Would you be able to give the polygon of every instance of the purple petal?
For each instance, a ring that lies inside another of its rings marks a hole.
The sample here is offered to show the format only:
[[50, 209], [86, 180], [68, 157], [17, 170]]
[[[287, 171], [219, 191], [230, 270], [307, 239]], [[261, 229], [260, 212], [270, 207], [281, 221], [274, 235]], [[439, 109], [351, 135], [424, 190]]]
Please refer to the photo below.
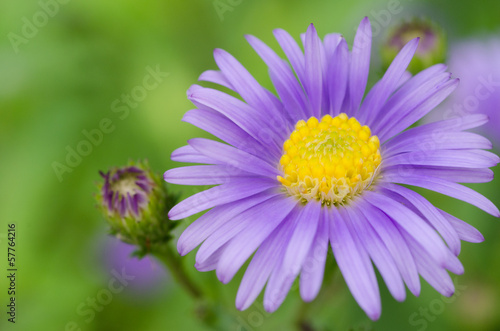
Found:
[[377, 208], [363, 201], [358, 201], [359, 206], [358, 210], [362, 213], [378, 235], [385, 244], [390, 253], [410, 291], [417, 297], [420, 293], [420, 280], [414, 260], [406, 242], [397, 228], [389, 217]]
[[453, 168], [445, 167], [431, 167], [408, 165], [401, 165], [384, 168], [384, 174], [394, 173], [403, 176], [410, 176], [414, 174], [425, 177], [434, 177], [458, 183], [483, 183], [493, 181], [494, 174], [492, 170], [488, 169]]
[[257, 155], [266, 160], [274, 159], [279, 156], [276, 154], [269, 153], [269, 149], [263, 146], [246, 132], [227, 118], [219, 113], [213, 111], [201, 109], [187, 111], [182, 120], [188, 123], [190, 123], [210, 133], [224, 141], [244, 151], [254, 155]]
[[[229, 53], [221, 49], [216, 49], [214, 52], [214, 57], [217, 64], [226, 78], [247, 103], [252, 107], [265, 114], [268, 119], [273, 119], [276, 123], [285, 127], [287, 126], [288, 119], [288, 115], [280, 109], [275, 107], [275, 104], [268, 93], [266, 91], [245, 68]], [[280, 137], [282, 141], [284, 137]]]
[[295, 122], [305, 117], [305, 111], [306, 98], [300, 84], [297, 80], [287, 63], [283, 60], [270, 48], [256, 37], [250, 35], [246, 35], [247, 40], [257, 53], [262, 58], [269, 68], [271, 78], [279, 96], [293, 120]]
[[178, 220], [190, 216], [207, 209], [223, 204], [239, 200], [253, 195], [259, 193], [272, 187], [277, 187], [276, 180], [272, 180], [260, 178], [247, 179], [245, 178], [241, 178], [233, 180], [229, 183], [214, 187], [191, 196], [180, 202], [170, 210], [168, 215], [170, 220]]
[[492, 202], [482, 195], [471, 189], [462, 185], [450, 182], [449, 181], [437, 178], [432, 178], [421, 176], [414, 174], [410, 176], [402, 176], [398, 174], [388, 173], [383, 175], [386, 181], [421, 187], [467, 202], [479, 208], [496, 217], [500, 217], [500, 213], [497, 207]]
[[138, 216], [139, 214], [138, 206], [137, 201], [135, 198], [135, 194], [133, 198], [130, 194], [131, 193], [127, 193], [128, 203], [128, 204], [132, 210], [135, 215]]
[[419, 211], [439, 233], [443, 238], [450, 248], [451, 251], [456, 255], [458, 255], [460, 251], [460, 240], [457, 233], [449, 223], [430, 202], [416, 192], [402, 186], [393, 184], [385, 184], [383, 187], [402, 196], [407, 202], [415, 207], [415, 209]]
[[458, 235], [461, 240], [474, 243], [479, 243], [484, 241], [483, 235], [475, 228], [469, 224], [445, 212], [446, 211], [439, 210], [440, 212], [448, 221], [454, 228]]
[[279, 173], [277, 169], [265, 161], [253, 155], [228, 145], [212, 140], [201, 138], [193, 138], [188, 141], [189, 145], [201, 153], [228, 166], [242, 170], [251, 173], [269, 177], [275, 179]]
[[127, 172], [138, 174], [144, 173], [142, 172], [144, 171], [134, 166], [131, 166], [127, 168], [126, 171]]
[[136, 215], [139, 215], [139, 208], [138, 210], [139, 201], [141, 194], [139, 193], [135, 193], [131, 200], [131, 205], [133, 210]]
[[254, 177], [254, 176], [237, 168], [227, 165], [203, 165], [199, 166], [193, 166], [169, 169], [164, 174], [164, 180], [172, 184], [189, 185], [214, 185], [227, 183], [236, 177]]
[[415, 240], [421, 244], [436, 261], [439, 265], [444, 265], [448, 257], [448, 249], [436, 232], [422, 219], [416, 214], [406, 207], [390, 198], [382, 194], [369, 191], [364, 191], [364, 197], [369, 203], [378, 208], [390, 217], [395, 222], [399, 225], [415, 238]]
[[426, 97], [430, 90], [438, 84], [442, 83], [449, 80], [450, 74], [448, 73], [442, 73], [446, 70], [446, 66], [442, 65], [436, 65], [422, 71], [407, 81], [399, 90], [395, 92], [382, 108], [370, 126], [373, 132], [379, 132], [386, 124], [389, 121], [411, 100], [420, 97]]
[[[272, 271], [280, 260], [282, 260], [286, 245], [296, 224], [298, 211], [293, 209], [286, 222], [282, 222], [264, 242], [257, 251], [247, 269], [240, 284], [236, 298], [236, 309], [243, 310], [247, 309], [256, 298], [262, 290]], [[295, 217], [291, 216], [295, 213]]]
[[215, 251], [209, 258], [204, 261], [199, 263], [197, 262], [195, 263], [195, 267], [198, 271], [203, 272], [211, 271], [216, 269], [220, 259], [225, 250], [227, 246], [227, 244], [225, 244]]
[[385, 158], [384, 159], [384, 166], [390, 167], [396, 165], [417, 165], [430, 166], [451, 167], [474, 168], [486, 168], [495, 166], [499, 163], [500, 159], [493, 153], [481, 150], [425, 150], [399, 154]]
[[330, 98], [330, 114], [334, 116], [339, 114], [346, 94], [349, 63], [349, 53], [346, 41], [342, 38], [338, 46], [335, 50], [331, 58], [328, 58], [327, 81], [327, 85]]
[[318, 201], [310, 200], [303, 208], [302, 212], [299, 217], [299, 221], [289, 242], [283, 261], [283, 267], [287, 273], [296, 277], [301, 269], [304, 261], [310, 249], [317, 231], [320, 215], [321, 205]]
[[312, 301], [317, 295], [321, 287], [323, 279], [325, 266], [328, 250], [328, 243], [329, 239], [328, 235], [329, 231], [327, 218], [328, 208], [322, 208], [323, 210], [320, 216], [317, 232], [307, 256], [303, 264], [300, 276], [300, 293], [303, 300], [307, 302]]
[[434, 150], [439, 150], [448, 149], [452, 150], [475, 149], [491, 149], [492, 145], [490, 141], [482, 136], [474, 133], [466, 132], [441, 132], [433, 131], [422, 134], [416, 134], [411, 136], [407, 136], [403, 139], [398, 136], [385, 145], [384, 157], [386, 158], [400, 153], [413, 151]]
[[278, 199], [265, 210], [255, 212], [247, 217], [251, 218], [251, 224], [231, 240], [226, 251], [221, 258], [217, 270], [217, 276], [222, 283], [228, 283], [245, 262], [251, 255], [274, 230], [282, 222], [288, 221], [286, 218], [297, 204], [298, 200], [294, 197], [285, 198]]
[[312, 111], [311, 115], [319, 118], [321, 115], [323, 87], [323, 77], [321, 49], [320, 48], [321, 41], [318, 36], [313, 24], [310, 24], [307, 30], [305, 44], [305, 79], [304, 86], [308, 96]]
[[173, 151], [171, 155], [172, 160], [177, 162], [194, 163], [215, 164], [220, 163], [200, 153], [190, 146], [186, 145], [179, 148]]
[[433, 287], [441, 294], [448, 297], [454, 293], [454, 287], [453, 282], [445, 269], [436, 264], [428, 253], [416, 242], [412, 236], [408, 234], [405, 230], [401, 229], [401, 232], [410, 246], [413, 255], [420, 275]]
[[275, 37], [279, 44], [289, 61], [298, 77], [300, 82], [304, 85], [305, 77], [305, 62], [304, 55], [295, 40], [284, 30], [280, 29], [277, 29], [273, 31]]
[[205, 81], [217, 84], [225, 87], [229, 89], [234, 90], [234, 88], [231, 84], [226, 78], [220, 71], [212, 70], [208, 70], [204, 72], [203, 72], [198, 79], [198, 80], [203, 81]]
[[331, 246], [338, 266], [353, 296], [360, 306], [372, 320], [376, 320], [380, 317], [381, 311], [381, 304], [378, 286], [375, 274], [369, 257], [363, 246], [356, 237], [352, 235], [347, 227], [345, 218], [344, 220], [335, 207], [330, 209], [330, 221], [329, 225]]
[[323, 43], [325, 51], [326, 59], [327, 57], [328, 61], [331, 59], [339, 44], [343, 38], [341, 34], [337, 33], [332, 33], [325, 35]]
[[415, 38], [406, 44], [395, 58], [380, 81], [375, 85], [367, 95], [359, 112], [359, 120], [364, 123], [371, 123], [377, 116], [382, 106], [398, 86], [400, 80], [413, 57], [414, 54], [418, 46], [419, 38]]
[[[294, 204], [291, 202], [295, 202], [294, 198], [287, 198], [281, 195], [275, 196], [240, 213], [224, 224], [219, 227], [212, 235], [208, 237], [200, 247], [196, 255], [196, 260], [199, 264], [208, 258], [220, 247], [238, 235], [241, 231], [245, 231], [247, 229], [257, 220], [267, 220], [266, 215], [274, 215], [288, 208], [293, 208]], [[229, 252], [230, 248], [226, 251]]]
[[453, 79], [442, 84], [438, 87], [428, 96], [424, 99], [416, 97], [413, 101], [421, 101], [416, 107], [412, 107], [409, 101], [405, 108], [410, 109], [407, 113], [401, 113], [400, 116], [395, 116], [390, 120], [389, 124], [382, 129], [378, 135], [382, 142], [406, 129], [431, 111], [452, 93], [458, 85], [459, 81], [458, 79]]
[[264, 112], [257, 110], [240, 100], [220, 91], [208, 88], [204, 88], [193, 84], [188, 91], [188, 98], [199, 108], [203, 109], [207, 107], [224, 115], [258, 141], [264, 145], [272, 144], [269, 147], [276, 153], [281, 153], [281, 147], [275, 142], [280, 136], [268, 126], [269, 121]]
[[395, 88], [399, 89], [400, 88], [413, 77], [411, 73], [407, 71], [405, 71], [402, 75], [397, 84], [397, 87]]
[[207, 238], [215, 232], [220, 227], [237, 215], [250, 208], [281, 193], [273, 193], [269, 191], [265, 191], [250, 197], [215, 207], [200, 217], [185, 229], [179, 238], [177, 245], [177, 249], [181, 255], [185, 255], [202, 243]]
[[368, 78], [370, 62], [372, 33], [369, 19], [366, 16], [361, 22], [356, 33], [351, 54], [351, 58], [349, 74], [349, 88], [350, 108], [353, 113], [351, 114], [356, 114], [364, 94]]
[[124, 196], [121, 196], [121, 199], [119, 199], [119, 207], [118, 209], [121, 217], [124, 218], [126, 216], [127, 212], [127, 205], [126, 200]]
[[413, 140], [417, 137], [425, 136], [434, 137], [435, 140], [446, 140], [447, 135], [452, 132], [456, 132], [471, 129], [482, 125], [488, 122], [488, 116], [481, 114], [472, 114], [453, 118], [426, 124], [415, 127], [403, 132], [397, 136], [397, 139], [393, 139], [386, 143], [387, 148], [391, 147], [395, 144], [399, 144], [400, 141], [404, 142]]
[[406, 295], [403, 281], [396, 265], [386, 246], [365, 218], [364, 215], [359, 212], [355, 206], [349, 206], [349, 207], [341, 209], [341, 212], [351, 233], [354, 235], [358, 236], [359, 240], [364, 246], [383, 278], [390, 292], [397, 301], [404, 301]]
[[304, 206], [300, 208], [300, 215], [297, 216], [297, 224], [292, 235], [286, 245], [286, 250], [283, 258], [272, 273], [265, 291], [264, 300], [264, 306], [267, 312], [273, 312], [281, 305], [289, 291], [292, 284], [302, 267], [305, 259], [312, 245], [316, 232], [321, 210], [321, 205], [319, 202], [311, 201]]

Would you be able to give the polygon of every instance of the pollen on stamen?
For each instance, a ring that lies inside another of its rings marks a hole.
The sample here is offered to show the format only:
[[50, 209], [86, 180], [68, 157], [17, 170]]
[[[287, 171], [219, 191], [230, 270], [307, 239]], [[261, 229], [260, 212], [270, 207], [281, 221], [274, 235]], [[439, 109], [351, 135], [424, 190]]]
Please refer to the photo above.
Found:
[[283, 145], [283, 153], [279, 165], [282, 175], [277, 177], [290, 195], [295, 196], [305, 203], [313, 199], [317, 200], [326, 205], [339, 205], [343, 204], [367, 188], [376, 176], [381, 162], [380, 145], [378, 137], [372, 134], [369, 126], [362, 126], [355, 117], [349, 118], [346, 114], [342, 113], [335, 117], [326, 115], [319, 120], [315, 117], [311, 117], [307, 121], [301, 120], [296, 123], [295, 128]]

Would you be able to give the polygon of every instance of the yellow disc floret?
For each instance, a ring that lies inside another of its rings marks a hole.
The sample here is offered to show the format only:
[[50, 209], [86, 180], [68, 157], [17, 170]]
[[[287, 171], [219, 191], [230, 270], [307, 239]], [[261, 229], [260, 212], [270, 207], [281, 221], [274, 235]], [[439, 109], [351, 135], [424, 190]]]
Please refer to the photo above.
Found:
[[289, 139], [284, 142], [283, 149], [283, 154], [280, 160], [280, 169], [284, 176], [277, 176], [290, 195], [295, 196], [305, 202], [315, 199], [327, 205], [333, 204], [337, 205], [345, 203], [351, 198], [365, 189], [371, 184], [378, 171], [381, 162], [380, 143], [377, 136], [371, 134], [369, 126], [362, 126], [355, 117], [349, 118], [346, 114], [342, 113], [334, 118], [326, 114], [320, 121], [313, 116], [306, 121], [300, 120], [291, 134]]

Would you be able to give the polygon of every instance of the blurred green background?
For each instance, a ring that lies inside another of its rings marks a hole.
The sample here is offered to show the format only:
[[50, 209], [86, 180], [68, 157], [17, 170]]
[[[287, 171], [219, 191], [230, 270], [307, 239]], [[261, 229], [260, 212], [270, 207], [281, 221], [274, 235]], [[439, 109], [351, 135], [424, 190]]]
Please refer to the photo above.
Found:
[[[180, 120], [184, 112], [194, 107], [186, 98], [186, 91], [204, 70], [215, 69], [212, 53], [214, 48], [223, 48], [233, 54], [266, 86], [271, 86], [266, 67], [245, 41], [243, 34], [252, 34], [278, 49], [271, 30], [281, 27], [297, 38], [313, 21], [321, 35], [341, 31], [350, 43], [358, 23], [366, 14], [378, 26], [372, 63], [373, 79], [379, 72], [378, 50], [388, 26], [413, 15], [426, 15], [443, 26], [452, 42], [465, 37], [500, 31], [500, 3], [496, 0], [477, 3], [466, 1], [368, 1], [231, 0], [143, 1], [7, 1], [0, 2], [0, 267], [0, 330], [71, 330], [73, 323], [83, 330], [206, 330], [194, 316], [196, 305], [171, 279], [161, 266], [151, 262], [141, 266], [160, 276], [135, 285], [133, 280], [90, 316], [77, 309], [107, 288], [114, 268], [118, 270], [127, 263], [103, 258], [118, 244], [107, 236], [107, 226], [96, 209], [93, 197], [99, 170], [126, 163], [128, 159], [147, 159], [158, 173], [178, 165], [170, 161], [170, 153], [190, 138], [208, 135]], [[433, 202], [477, 227], [487, 239], [481, 244], [464, 243], [460, 257], [465, 267], [465, 274], [456, 278], [457, 292], [452, 302], [446, 301], [425, 282], [419, 299], [410, 294], [404, 303], [397, 303], [381, 284], [383, 312], [379, 322], [371, 322], [356, 304], [339, 275], [304, 312], [318, 330], [500, 330], [500, 222], [471, 206], [425, 192]], [[292, 291], [281, 308], [273, 315], [263, 314], [261, 298], [245, 312], [234, 309], [234, 300], [242, 272], [228, 285], [219, 284], [214, 272], [200, 273], [194, 269], [194, 252], [183, 259], [189, 272], [209, 294], [227, 308], [227, 330], [293, 330], [301, 303], [297, 291]], [[7, 322], [6, 234], [8, 223], [16, 223], [17, 315], [15, 326]], [[58, 177], [53, 167], [55, 161], [65, 165], [68, 149], [75, 149], [86, 137], [82, 131], [97, 129], [105, 117], [113, 124], [99, 142], [92, 146], [89, 152]], [[115, 110], [122, 96], [141, 86], [149, 71], [157, 68], [166, 75], [127, 112]], [[500, 181], [473, 186], [500, 206], [498, 191]], [[197, 188], [170, 186], [185, 197], [195, 192]], [[402, 10], [386, 19], [383, 13], [391, 3]], [[191, 222], [192, 218], [183, 222], [176, 230], [177, 235]], [[26, 27], [35, 19], [39, 27]], [[130, 273], [141, 272], [130, 267]], [[51, 15], [38, 14], [43, 10]]]

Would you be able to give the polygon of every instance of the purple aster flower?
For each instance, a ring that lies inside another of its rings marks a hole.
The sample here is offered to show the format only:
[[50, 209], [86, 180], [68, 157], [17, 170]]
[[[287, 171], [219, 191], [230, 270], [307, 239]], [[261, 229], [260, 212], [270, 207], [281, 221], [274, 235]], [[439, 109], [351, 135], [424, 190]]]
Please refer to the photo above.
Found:
[[497, 217], [500, 212], [488, 199], [457, 182], [486, 182], [493, 178], [490, 168], [499, 162], [498, 156], [483, 150], [491, 148], [489, 141], [478, 135], [463, 131], [486, 123], [486, 115], [473, 115], [407, 129], [442, 102], [457, 86], [459, 80], [451, 78], [444, 65], [434, 65], [411, 78], [405, 71], [418, 46], [418, 38], [404, 46], [382, 78], [364, 97], [370, 63], [371, 31], [369, 20], [365, 17], [358, 28], [351, 52], [341, 34], [327, 34], [322, 41], [311, 24], [302, 39], [304, 52], [286, 31], [275, 29], [274, 34], [289, 62], [284, 60], [257, 38], [248, 35], [246, 39], [267, 65], [278, 97], [260, 85], [238, 61], [225, 51], [218, 49], [213, 53], [220, 71], [206, 71], [199, 79], [219, 84], [239, 94], [241, 99], [214, 89], [193, 85], [188, 92], [188, 97], [198, 108], [186, 113], [183, 120], [211, 133], [226, 143], [197, 138], [172, 153], [172, 160], [202, 164], [168, 170], [164, 177], [167, 182], [188, 185], [219, 185], [189, 197], [171, 209], [169, 219], [177, 220], [210, 209], [187, 228], [178, 240], [178, 250], [183, 256], [201, 244], [196, 256], [196, 268], [201, 271], [215, 270], [220, 282], [227, 283], [254, 253], [242, 279], [236, 298], [236, 308], [248, 308], [265, 286], [263, 303], [266, 310], [272, 312], [280, 306], [296, 278], [300, 276], [300, 294], [304, 301], [314, 300], [321, 286], [329, 243], [342, 274], [354, 298], [371, 319], [378, 319], [381, 313], [381, 301], [373, 262], [396, 300], [403, 301], [406, 295], [404, 283], [415, 296], [420, 292], [419, 274], [441, 294], [449, 296], [455, 291], [448, 271], [461, 275], [463, 267], [457, 257], [460, 251], [460, 240], [479, 242], [484, 239], [475, 228], [434, 206], [424, 197], [401, 184], [423, 187], [474, 205]]
[[433, 113], [433, 119], [451, 118], [468, 114], [486, 114], [491, 120], [480, 129], [489, 137], [493, 138], [494, 146], [500, 148], [500, 132], [497, 127], [500, 122], [500, 39], [496, 38], [492, 38], [487, 40], [478, 39], [459, 43], [451, 47], [449, 58], [449, 62], [450, 70], [455, 74], [460, 77], [461, 83], [456, 92], [439, 108], [443, 111]]

